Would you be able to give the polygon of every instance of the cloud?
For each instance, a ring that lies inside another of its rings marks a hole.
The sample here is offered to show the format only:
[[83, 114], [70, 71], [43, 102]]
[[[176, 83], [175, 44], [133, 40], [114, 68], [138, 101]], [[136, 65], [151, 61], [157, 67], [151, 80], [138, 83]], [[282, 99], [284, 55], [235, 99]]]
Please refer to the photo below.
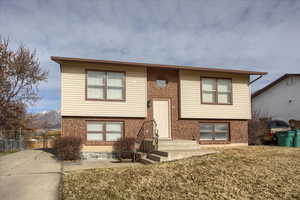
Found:
[[133, 0], [129, 1], [115, 0], [99, 0], [82, 1], [76, 0], [62, 1], [56, 0], [52, 1], [30, 0], [25, 1], [9, 0], [1, 0], [0, 5], [0, 19], [1, 35], [5, 37], [10, 36], [14, 48], [21, 42], [29, 47], [37, 50], [42, 66], [49, 71], [49, 81], [41, 85], [41, 92], [44, 98], [43, 102], [50, 101], [47, 93], [55, 94], [55, 103], [47, 105], [49, 109], [59, 107], [59, 91], [60, 87], [59, 74], [59, 66], [50, 60], [50, 55], [143, 62], [230, 68], [265, 71], [270, 74], [254, 84], [254, 91], [284, 73], [299, 72], [299, 68], [300, 32], [300, 1], [279, 0], [251, 1], [234, 0], [228, 1], [171, 0], [159, 1], [149, 1]]
[[34, 113], [44, 111], [53, 110], [51, 109], [59, 110], [60, 108], [60, 100], [59, 98], [55, 99], [53, 99], [41, 98], [39, 101], [32, 105], [28, 107], [28, 112], [30, 113]]

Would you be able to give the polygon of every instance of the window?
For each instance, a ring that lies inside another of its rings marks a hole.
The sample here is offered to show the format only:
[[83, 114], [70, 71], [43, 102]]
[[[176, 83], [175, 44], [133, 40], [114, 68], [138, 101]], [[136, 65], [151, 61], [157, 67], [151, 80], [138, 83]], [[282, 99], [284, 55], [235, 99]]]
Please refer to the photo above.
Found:
[[231, 104], [232, 102], [232, 83], [231, 79], [208, 78], [207, 78], [201, 78], [201, 87], [202, 93], [201, 95], [202, 103], [211, 104]]
[[103, 134], [104, 136], [104, 129], [103, 125], [105, 124], [98, 122], [88, 122], [87, 125], [87, 140], [92, 141], [90, 140], [95, 141], [103, 141], [104, 137]]
[[206, 79], [202, 79], [202, 102], [205, 103], [216, 103], [216, 92], [217, 90], [216, 83], [215, 79], [210, 79], [204, 78]]
[[200, 140], [228, 140], [229, 136], [229, 127], [228, 123], [201, 123], [200, 126]]
[[158, 87], [163, 88], [167, 86], [167, 80], [156, 80], [156, 83]]
[[123, 122], [112, 122], [94, 121], [88, 121], [87, 124], [87, 141], [117, 141], [122, 137], [123, 127]]
[[107, 99], [124, 99], [123, 94], [124, 94], [123, 89], [124, 91], [124, 73], [111, 72], [107, 72]]
[[93, 71], [87, 71], [87, 99], [100, 100], [125, 100], [125, 73], [121, 72], [115, 72]]
[[105, 72], [95, 71], [88, 71], [87, 74], [87, 98], [90, 99], [104, 99], [105, 81], [105, 76], [106, 76]]

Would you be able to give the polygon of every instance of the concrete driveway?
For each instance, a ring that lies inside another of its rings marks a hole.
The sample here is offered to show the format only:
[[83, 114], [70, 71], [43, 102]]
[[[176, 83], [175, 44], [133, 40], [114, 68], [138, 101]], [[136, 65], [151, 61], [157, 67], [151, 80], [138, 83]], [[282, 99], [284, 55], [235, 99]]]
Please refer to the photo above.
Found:
[[61, 164], [53, 158], [52, 154], [39, 150], [27, 150], [0, 157], [0, 199], [11, 200], [54, 200], [58, 199], [58, 189], [61, 173]]

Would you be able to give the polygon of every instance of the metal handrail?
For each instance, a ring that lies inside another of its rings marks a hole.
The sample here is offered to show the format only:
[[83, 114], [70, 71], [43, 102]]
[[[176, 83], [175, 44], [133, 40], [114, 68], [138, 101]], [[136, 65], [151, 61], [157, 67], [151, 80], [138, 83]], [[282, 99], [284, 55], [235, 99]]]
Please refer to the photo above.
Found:
[[[144, 121], [138, 133], [135, 141], [136, 145], [135, 144], [134, 152], [136, 153], [140, 147], [140, 146], [146, 137], [145, 135], [146, 125], [150, 123], [151, 123], [152, 132], [151, 139], [153, 139], [153, 141], [154, 149], [157, 150], [158, 148], [158, 138], [159, 136], [157, 128], [157, 124], [155, 120], [147, 120], [149, 121]], [[135, 160], [135, 155], [134, 157], [134, 162]]]
[[157, 124], [154, 120], [153, 138], [153, 143], [155, 151], [156, 150], [158, 150], [158, 142], [159, 136], [157, 126]]
[[156, 135], [155, 131], [157, 130], [157, 122], [156, 124], [155, 120], [147, 120], [149, 121], [144, 121], [141, 127], [141, 130], [140, 128], [138, 135], [137, 133], [137, 138], [142, 137], [143, 140], [145, 138], [144, 129], [145, 129], [145, 125], [152, 122], [154, 126], [152, 127], [153, 129], [152, 136], [154, 139]]

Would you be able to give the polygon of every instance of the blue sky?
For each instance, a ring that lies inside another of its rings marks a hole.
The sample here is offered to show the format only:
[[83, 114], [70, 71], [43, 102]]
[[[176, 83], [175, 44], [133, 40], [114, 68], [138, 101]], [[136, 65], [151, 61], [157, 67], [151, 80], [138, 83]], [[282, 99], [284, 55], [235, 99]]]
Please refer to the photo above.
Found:
[[50, 60], [50, 55], [141, 62], [229, 68], [266, 71], [270, 74], [254, 84], [253, 89], [257, 89], [261, 87], [285, 73], [299, 73], [300, 57], [300, 1], [294, 0], [253, 0], [249, 1], [237, 0], [216, 1], [186, 0], [91, 0], [87, 1], [67, 0], [18, 0], [0, 0], [0, 35], [11, 39], [11, 47], [14, 48], [22, 43], [28, 47], [37, 51], [42, 67], [49, 71], [49, 81], [40, 85], [40, 92], [41, 100], [34, 105], [29, 107], [30, 112], [35, 112], [60, 108], [60, 83], [59, 66]]

